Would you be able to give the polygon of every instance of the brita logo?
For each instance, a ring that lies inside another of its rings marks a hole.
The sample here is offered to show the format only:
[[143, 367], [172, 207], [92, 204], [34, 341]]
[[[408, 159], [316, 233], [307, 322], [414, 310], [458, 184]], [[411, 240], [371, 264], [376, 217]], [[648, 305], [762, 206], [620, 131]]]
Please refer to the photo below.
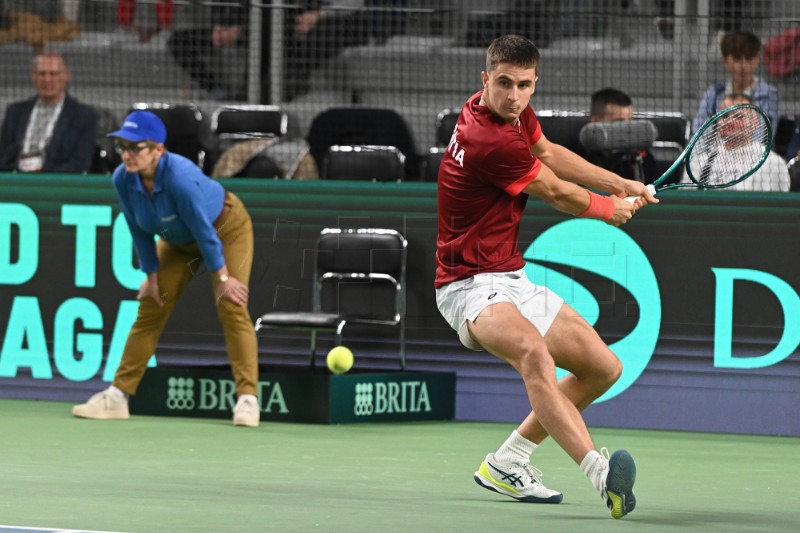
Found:
[[355, 385], [354, 415], [359, 416], [365, 416], [383, 414], [431, 412], [431, 406], [426, 381], [403, 381], [393, 382], [362, 382]]
[[166, 405], [169, 409], [176, 410], [193, 410], [195, 406], [194, 378], [184, 378], [170, 377], [168, 380], [168, 388], [167, 392]]
[[[634, 383], [643, 372], [653, 354], [658, 338], [661, 320], [661, 297], [654, 271], [647, 257], [634, 240], [621, 230], [596, 220], [571, 220], [552, 227], [541, 234], [523, 254], [528, 263], [525, 268], [526, 273], [533, 282], [547, 286], [563, 298], [593, 326], [600, 317], [600, 306], [596, 297], [585, 287], [570, 277], [537, 263], [559, 264], [584, 270], [611, 281], [628, 291], [638, 306], [638, 322], [628, 335], [609, 346], [623, 363], [623, 373], [615, 385], [596, 401], [602, 401], [610, 399], [621, 393]], [[557, 378], [563, 377], [567, 372], [558, 368]]]
[[[231, 380], [220, 379], [179, 377], [170, 377], [167, 381], [166, 405], [170, 410], [199, 411], [218, 410], [227, 411], [232, 409], [236, 401], [235, 383]], [[258, 396], [260, 404], [260, 408], [263, 413], [273, 413], [288, 414], [289, 410], [281, 385], [278, 381], [258, 381]]]

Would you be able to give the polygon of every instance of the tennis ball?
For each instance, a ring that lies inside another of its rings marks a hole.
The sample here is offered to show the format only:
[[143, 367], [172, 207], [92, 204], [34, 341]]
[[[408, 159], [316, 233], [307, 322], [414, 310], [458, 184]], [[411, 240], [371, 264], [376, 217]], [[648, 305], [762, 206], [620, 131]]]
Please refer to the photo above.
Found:
[[351, 350], [344, 346], [336, 346], [330, 350], [327, 356], [327, 365], [331, 372], [335, 374], [342, 374], [348, 372], [352, 367], [354, 360]]

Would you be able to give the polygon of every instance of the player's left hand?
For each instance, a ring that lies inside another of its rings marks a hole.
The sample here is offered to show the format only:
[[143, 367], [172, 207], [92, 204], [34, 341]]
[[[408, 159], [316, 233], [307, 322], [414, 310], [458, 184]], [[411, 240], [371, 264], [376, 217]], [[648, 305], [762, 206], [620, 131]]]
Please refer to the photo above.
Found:
[[659, 203], [659, 199], [654, 196], [646, 186], [645, 184], [634, 180], [623, 180], [624, 184], [624, 189], [615, 195], [621, 198], [632, 197], [637, 197], [633, 203], [634, 211], [642, 207], [647, 204], [654, 203]]
[[234, 277], [230, 276], [226, 282], [217, 282], [214, 288], [215, 296], [215, 300], [218, 306], [224, 298], [238, 306], [243, 306], [247, 305], [249, 297], [249, 287]]

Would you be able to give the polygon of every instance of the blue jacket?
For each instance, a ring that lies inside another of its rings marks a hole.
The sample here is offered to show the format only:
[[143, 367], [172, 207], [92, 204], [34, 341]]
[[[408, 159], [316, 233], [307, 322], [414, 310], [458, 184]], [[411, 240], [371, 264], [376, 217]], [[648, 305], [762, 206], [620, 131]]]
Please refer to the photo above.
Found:
[[[775, 87], [758, 79], [749, 95], [752, 99], [753, 104], [759, 106], [769, 118], [772, 125], [773, 137], [776, 133], [780, 116], [779, 109], [779, 94]], [[692, 134], [696, 133], [706, 121], [719, 111], [719, 107], [724, 99], [726, 90], [726, 81], [719, 81], [709, 87], [700, 102], [699, 107], [692, 124]]]
[[[85, 173], [91, 170], [96, 148], [97, 115], [92, 107], [82, 104], [67, 94], [60, 114], [56, 122], [51, 139], [45, 149], [43, 172], [56, 172]], [[16, 170], [23, 146], [26, 131], [37, 97], [27, 100], [10, 104], [6, 110], [0, 134], [0, 170], [5, 171]]]
[[129, 173], [122, 164], [115, 170], [112, 178], [122, 210], [131, 232], [141, 269], [146, 273], [156, 272], [159, 266], [154, 239], [157, 235], [170, 243], [179, 245], [197, 243], [208, 271], [216, 272], [225, 265], [222, 245], [213, 224], [222, 211], [226, 192], [222, 185], [208, 177], [189, 159], [174, 153], [165, 153], [158, 164], [152, 196], [145, 190], [138, 173]]

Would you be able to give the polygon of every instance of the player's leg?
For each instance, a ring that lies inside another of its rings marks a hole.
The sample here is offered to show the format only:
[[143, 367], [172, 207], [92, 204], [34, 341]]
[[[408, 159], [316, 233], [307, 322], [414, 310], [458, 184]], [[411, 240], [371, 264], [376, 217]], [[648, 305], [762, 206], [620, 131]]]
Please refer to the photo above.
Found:
[[[572, 308], [565, 303], [545, 336], [545, 341], [557, 366], [571, 372], [559, 381], [559, 387], [580, 411], [604, 393], [615, 383], [622, 371], [621, 363], [593, 328]], [[611, 511], [613, 517], [620, 518], [633, 510], [636, 504], [633, 488], [636, 474], [635, 462], [626, 450], [618, 450], [608, 458], [593, 450], [578, 462]], [[539, 443], [548, 435], [535, 413], [531, 413], [517, 431], [534, 442]]]
[[[227, 352], [236, 386], [237, 402], [234, 408], [233, 424], [254, 427], [259, 425], [260, 413], [257, 397], [258, 391], [258, 364], [257, 339], [247, 305], [238, 306], [223, 297], [216, 304], [217, 314], [225, 335]], [[254, 238], [251, 218], [242, 203], [235, 195], [229, 194], [225, 202], [227, 210], [224, 219], [215, 223], [222, 246], [228, 273], [245, 285], [249, 285], [254, 251]]]
[[[563, 304], [551, 324], [546, 317], [552, 312], [552, 306], [546, 309], [532, 297], [521, 305], [528, 321], [546, 331], [545, 342], [555, 362], [561, 367], [576, 373], [562, 379], [557, 386], [577, 409], [582, 409], [606, 391], [617, 379], [621, 371], [621, 364], [592, 327], [569, 306]], [[592, 449], [584, 455], [572, 456], [599, 491], [615, 518], [620, 518], [635, 508], [635, 498], [632, 489], [635, 478], [635, 464], [630, 454], [621, 449], [609, 458]], [[530, 450], [548, 435], [541, 423], [541, 410], [533, 406], [539, 417], [531, 413], [498, 452], [498, 455], [505, 447], [527, 442]], [[486, 344], [486, 340], [480, 341], [480, 334], [472, 334], [476, 324], [468, 321], [471, 339]], [[555, 296], [547, 291], [544, 302]], [[538, 289], [525, 294], [538, 293]], [[542, 301], [542, 294], [537, 297]]]
[[[544, 337], [548, 349], [558, 367], [571, 372], [559, 381], [559, 386], [563, 392], [578, 409], [582, 410], [604, 393], [614, 384], [621, 374], [622, 368], [621, 362], [589, 324], [571, 306], [564, 304]], [[532, 411], [521, 426], [519, 430], [525, 437], [538, 444], [548, 435]]]
[[533, 411], [537, 413], [537, 421], [578, 464], [588, 452], [595, 447], [579, 411], [560, 388], [555, 378], [555, 362], [547, 347], [545, 340], [534, 325], [520, 313], [516, 306], [509, 302], [501, 302], [484, 309], [474, 322], [468, 322], [470, 335], [487, 351], [511, 364], [523, 379]]
[[[548, 489], [541, 482], [542, 473], [530, 464], [530, 456], [537, 446], [514, 431], [495, 453], [489, 453], [474, 475], [475, 481], [482, 487], [522, 501], [536, 503], [559, 503], [563, 497], [559, 492]], [[501, 273], [499, 274], [483, 274], [451, 283], [437, 290], [437, 304], [441, 313], [457, 333], [463, 345], [471, 350], [482, 351], [483, 347], [470, 336], [468, 329], [469, 322], [476, 319], [484, 309], [492, 303], [509, 302], [514, 298], [513, 285], [518, 283], [524, 276], [519, 273]], [[556, 308], [552, 313], [554, 317]]]
[[[510, 363], [523, 378], [531, 406], [557, 435], [556, 440], [571, 456], [585, 456], [594, 446], [586, 428], [576, 408], [560, 390], [555, 379], [555, 366], [538, 329], [510, 302], [500, 302], [484, 309], [474, 321], [467, 321], [470, 336], [489, 352]], [[515, 471], [504, 465], [504, 458], [522, 456], [526, 464], [536, 445], [515, 430], [495, 454], [489, 454], [475, 475], [476, 481], [487, 488], [512, 496], [504, 485]], [[535, 471], [529, 475], [541, 486], [541, 472]], [[561, 501], [561, 495], [552, 495], [544, 492], [556, 501]], [[538, 488], [536, 483], [532, 483], [532, 488]], [[526, 501], [549, 501], [530, 499]]]

